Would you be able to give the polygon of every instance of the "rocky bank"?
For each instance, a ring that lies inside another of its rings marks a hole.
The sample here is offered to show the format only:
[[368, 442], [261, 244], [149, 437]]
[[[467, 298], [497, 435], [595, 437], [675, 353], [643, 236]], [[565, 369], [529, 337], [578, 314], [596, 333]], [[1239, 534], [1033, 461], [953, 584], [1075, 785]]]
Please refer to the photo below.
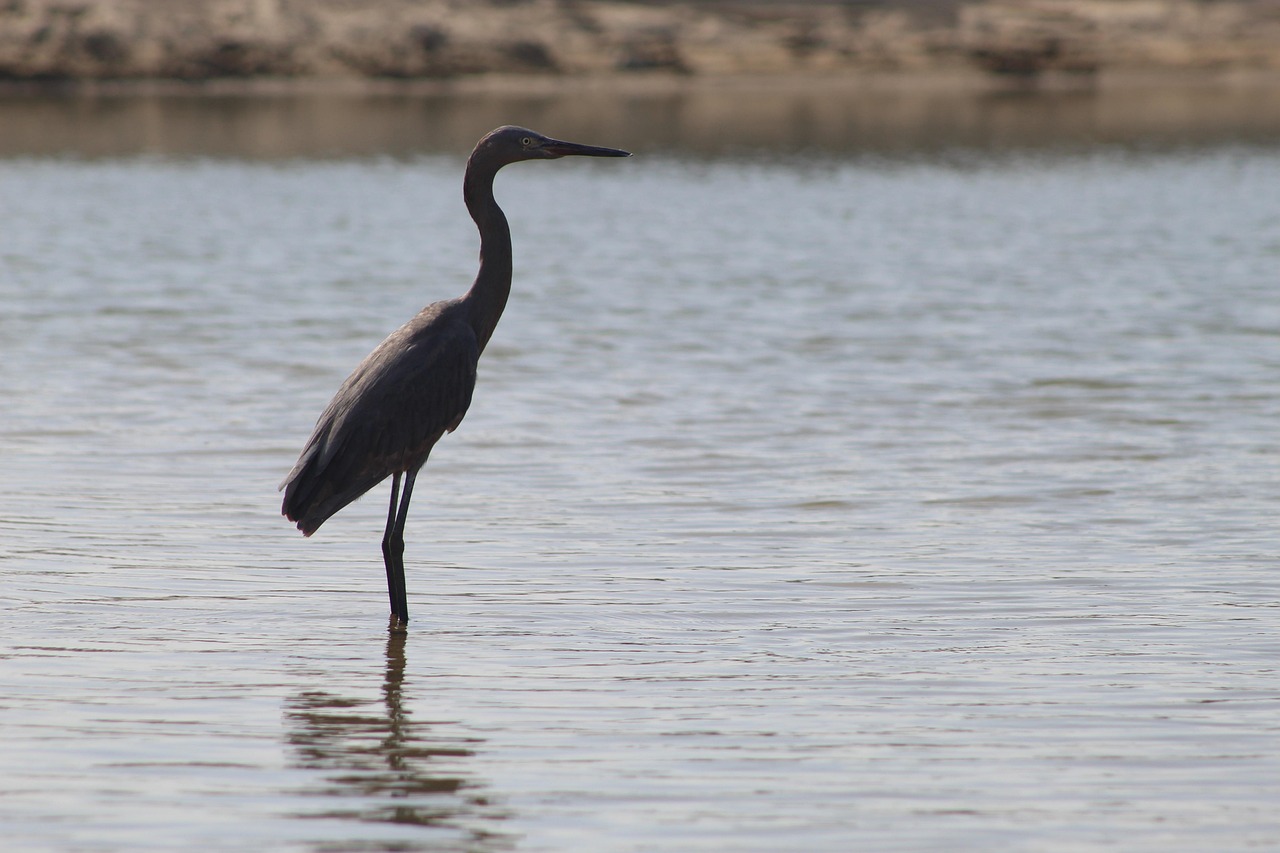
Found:
[[664, 73], [685, 76], [809, 74], [837, 75], [849, 72], [967, 72], [997, 78], [1032, 79], [1054, 74], [1083, 77], [1114, 70], [1242, 72], [1280, 72], [1280, 0], [916, 0], [912, 2], [726, 0], [722, 2], [620, 2], [613, 0], [93, 0], [0, 0], [0, 80], [8, 83], [163, 80], [193, 81], [297, 78], [313, 80], [449, 80], [492, 73], [547, 78]]

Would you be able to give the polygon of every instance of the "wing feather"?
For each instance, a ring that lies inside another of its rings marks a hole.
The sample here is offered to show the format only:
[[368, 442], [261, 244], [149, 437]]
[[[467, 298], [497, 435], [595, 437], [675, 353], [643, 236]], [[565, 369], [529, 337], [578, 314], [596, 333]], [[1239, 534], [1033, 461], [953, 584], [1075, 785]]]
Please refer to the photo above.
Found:
[[282, 510], [308, 536], [332, 515], [390, 475], [420, 468], [441, 436], [459, 425], [471, 403], [480, 348], [474, 331], [458, 311], [456, 302], [433, 304], [382, 342], [346, 379], [320, 417], [306, 447], [282, 486], [285, 492]]

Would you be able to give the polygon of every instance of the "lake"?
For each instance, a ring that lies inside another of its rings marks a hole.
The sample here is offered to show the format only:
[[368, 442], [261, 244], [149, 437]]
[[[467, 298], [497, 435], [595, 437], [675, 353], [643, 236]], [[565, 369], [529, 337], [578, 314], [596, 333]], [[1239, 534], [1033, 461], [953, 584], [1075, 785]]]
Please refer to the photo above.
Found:
[[[0, 822], [11, 850], [620, 851], [1230, 850], [1280, 847], [1280, 532], [1280, 276], [1280, 132], [1276, 94], [1164, 90], [983, 96], [769, 91], [747, 106], [739, 93], [547, 96], [0, 97], [0, 461], [0, 608]], [[464, 424], [440, 443], [419, 479], [406, 533], [410, 630], [390, 633], [380, 546], [387, 490], [381, 485], [306, 541], [279, 514], [279, 485], [332, 392], [365, 352], [427, 302], [464, 292], [479, 245], [460, 198], [464, 157], [482, 132], [506, 122], [637, 153], [634, 159], [518, 164], [499, 175], [496, 192], [512, 223], [516, 280]]]

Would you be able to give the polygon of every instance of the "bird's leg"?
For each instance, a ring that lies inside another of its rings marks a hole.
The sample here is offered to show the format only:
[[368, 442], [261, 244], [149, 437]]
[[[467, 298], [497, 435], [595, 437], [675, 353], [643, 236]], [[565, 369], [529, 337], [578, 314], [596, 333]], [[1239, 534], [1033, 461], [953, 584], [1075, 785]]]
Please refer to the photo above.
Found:
[[412, 469], [404, 474], [404, 486], [394, 524], [390, 534], [390, 550], [395, 558], [395, 592], [398, 606], [392, 608], [403, 625], [408, 623], [407, 593], [403, 560], [404, 542], [403, 535], [409, 506], [417, 471]]
[[397, 572], [398, 555], [394, 554], [392, 546], [393, 532], [395, 528], [400, 488], [401, 474], [397, 472], [393, 475], [390, 498], [390, 503], [387, 522], [382, 541], [382, 549], [387, 577], [388, 589], [392, 614], [398, 617], [399, 613], [397, 607], [400, 595], [397, 590], [397, 580], [403, 585], [403, 571]]

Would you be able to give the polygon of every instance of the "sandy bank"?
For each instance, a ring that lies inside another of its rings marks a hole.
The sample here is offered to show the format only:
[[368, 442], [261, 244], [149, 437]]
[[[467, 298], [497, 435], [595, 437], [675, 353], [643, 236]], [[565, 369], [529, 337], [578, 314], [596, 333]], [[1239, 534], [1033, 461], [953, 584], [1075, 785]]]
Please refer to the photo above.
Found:
[[854, 75], [874, 82], [907, 74], [917, 81], [941, 80], [968, 85], [1005, 81], [1077, 81], [1172, 72], [1228, 77], [1280, 73], [1280, 0], [987, 0], [983, 2], [751, 2], [624, 3], [611, 0], [261, 0], [7, 0], [0, 4], [0, 81], [8, 84], [161, 81], [212, 82], [307, 81], [313, 85], [348, 86], [389, 81], [516, 83], [529, 88], [575, 80], [608, 80], [610, 85], [677, 86], [683, 78], [731, 80], [765, 75], [827, 80]]

